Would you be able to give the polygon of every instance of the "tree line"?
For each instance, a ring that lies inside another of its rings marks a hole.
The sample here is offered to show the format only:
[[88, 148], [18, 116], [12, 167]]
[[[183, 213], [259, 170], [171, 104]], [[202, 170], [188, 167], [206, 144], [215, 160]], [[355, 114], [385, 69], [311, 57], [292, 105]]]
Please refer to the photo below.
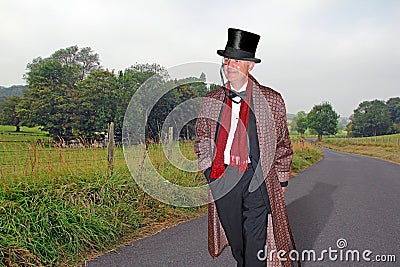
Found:
[[[89, 47], [80, 48], [76, 45], [56, 51], [47, 58], [37, 57], [27, 64], [27, 70], [24, 76], [28, 87], [22, 96], [10, 96], [1, 105], [0, 124], [16, 125], [16, 131], [20, 131], [20, 126], [39, 126], [53, 137], [94, 136], [106, 132], [109, 123], [114, 122], [116, 137], [121, 138], [124, 115], [129, 102], [134, 94], [143, 83], [154, 75], [159, 75], [162, 83], [175, 83], [174, 89], [160, 99], [156, 106], [149, 115], [146, 131], [147, 137], [153, 140], [160, 138], [159, 126], [173, 108], [188, 99], [204, 96], [208, 91], [203, 74], [187, 83], [169, 79], [166, 69], [158, 64], [137, 64], [116, 73], [101, 66], [99, 56]], [[190, 122], [186, 129], [185, 136], [194, 137], [194, 122]]]
[[315, 105], [311, 111], [308, 114], [303, 111], [299, 111], [294, 117], [291, 124], [291, 129], [296, 131], [303, 135], [306, 131], [308, 129], [318, 134], [319, 139], [324, 135], [332, 135], [337, 133], [339, 129], [347, 131], [347, 136], [352, 137], [362, 137], [398, 133], [400, 132], [400, 97], [393, 97], [386, 101], [380, 100], [365, 101], [361, 102], [350, 117], [349, 119], [349, 123], [345, 125], [339, 125], [338, 122], [339, 117], [328, 102], [319, 105]]
[[[47, 58], [37, 57], [27, 64], [27, 70], [24, 77], [27, 83], [28, 89], [23, 91], [23, 96], [10, 96], [4, 102], [0, 103], [0, 124], [16, 125], [16, 131], [20, 131], [20, 126], [39, 126], [53, 137], [59, 136], [63, 137], [84, 136], [93, 137], [106, 132], [110, 123], [114, 122], [116, 138], [121, 139], [125, 112], [132, 97], [139, 88], [151, 77], [155, 77], [154, 86], [150, 84], [146, 87], [148, 99], [140, 99], [139, 103], [134, 103], [137, 117], [143, 116], [147, 118], [147, 123], [145, 127], [145, 138], [157, 142], [161, 137], [161, 127], [170, 112], [181, 103], [196, 97], [202, 97], [217, 85], [207, 86], [204, 72], [199, 76], [178, 80], [170, 78], [166, 69], [158, 64], [136, 64], [124, 70], [117, 71], [105, 69], [100, 63], [99, 55], [89, 47], [80, 48], [76, 45], [58, 50]], [[350, 118], [350, 123], [345, 126], [349, 136], [368, 136], [400, 132], [400, 97], [395, 97], [385, 101], [380, 100], [364, 101], [356, 108]], [[338, 130], [338, 115], [333, 109], [330, 103], [325, 102], [314, 106], [309, 113], [300, 110], [293, 119], [291, 125], [292, 130], [297, 130], [302, 136], [308, 128], [315, 132], [320, 139], [324, 135], [334, 135]], [[175, 129], [176, 137], [194, 138], [195, 121], [192, 120], [185, 125], [185, 129]], [[162, 96], [152, 110], [145, 110], [144, 104], [159, 97], [158, 87], [169, 87], [174, 89]], [[134, 134], [139, 134], [142, 126], [137, 124], [133, 118], [129, 126]], [[137, 136], [138, 140], [143, 137]]]
[[350, 117], [350, 122], [346, 128], [348, 135], [352, 137], [373, 136], [386, 134], [399, 133], [400, 131], [400, 97], [395, 97], [387, 100], [388, 101], [379, 100], [365, 101], [361, 102]]

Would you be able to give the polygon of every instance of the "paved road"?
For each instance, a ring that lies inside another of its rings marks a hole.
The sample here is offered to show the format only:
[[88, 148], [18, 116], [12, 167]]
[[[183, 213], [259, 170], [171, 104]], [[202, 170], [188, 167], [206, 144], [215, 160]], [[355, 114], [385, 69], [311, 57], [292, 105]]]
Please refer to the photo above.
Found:
[[[400, 266], [400, 205], [399, 201], [400, 181], [400, 165], [366, 157], [342, 153], [331, 150], [324, 149], [324, 159], [292, 179], [286, 193], [289, 217], [298, 251], [314, 249], [318, 258], [323, 250], [335, 250], [339, 252], [331, 252], [331, 257], [337, 256], [337, 261], [329, 260], [329, 253], [324, 254], [324, 261], [303, 261], [303, 266]], [[88, 263], [89, 267], [104, 266], [147, 266], [151, 267], [178, 266], [190, 267], [199, 266], [235, 266], [229, 247], [225, 250], [221, 256], [213, 260], [207, 252], [207, 217], [203, 217], [165, 230], [153, 236], [135, 242], [131, 245], [119, 249], [119, 254], [115, 253], [106, 254]], [[377, 263], [362, 261], [362, 254], [364, 250], [371, 250], [372, 254], [367, 254], [372, 260], [376, 254], [396, 255], [396, 262]], [[349, 250], [360, 251], [360, 261], [345, 261], [346, 254]], [[337, 241], [342, 238], [346, 239], [347, 247], [340, 250], [337, 246]], [[339, 259], [342, 250], [343, 260]]]

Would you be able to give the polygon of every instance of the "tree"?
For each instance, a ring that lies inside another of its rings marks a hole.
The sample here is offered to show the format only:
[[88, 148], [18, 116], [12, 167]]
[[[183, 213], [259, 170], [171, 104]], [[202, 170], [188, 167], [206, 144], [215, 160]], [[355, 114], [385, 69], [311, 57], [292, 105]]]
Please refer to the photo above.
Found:
[[136, 76], [136, 72], [130, 68], [123, 71], [119, 71], [117, 78], [116, 76], [117, 82], [117, 100], [118, 104], [116, 108], [115, 123], [115, 133], [116, 139], [121, 139], [122, 133], [123, 122], [126, 110], [131, 99], [139, 87], [140, 85]]
[[[200, 108], [199, 102], [187, 102], [184, 107], [184, 111], [182, 108], [176, 110], [182, 114], [179, 119], [183, 121], [185, 120], [187, 121], [184, 128], [182, 128], [180, 134], [179, 132], [179, 137], [189, 139], [195, 138], [195, 129], [196, 121], [194, 120], [188, 121], [190, 117], [199, 112], [201, 107]], [[178, 105], [190, 99], [193, 99], [200, 96], [200, 94], [204, 94], [206, 87], [204, 82], [199, 80], [200, 81], [194, 82], [184, 83], [178, 87], [179, 98]]]
[[392, 123], [391, 129], [392, 128], [391, 132], [394, 133], [400, 132], [400, 97], [394, 97], [396, 98], [391, 98], [385, 102], [388, 108], [390, 114], [390, 118]]
[[307, 114], [303, 111], [299, 111], [293, 119], [292, 123], [293, 123], [294, 126], [292, 130], [297, 130], [298, 134], [299, 132], [301, 136], [303, 136], [308, 127], [307, 122]]
[[337, 131], [337, 127], [339, 115], [334, 111], [330, 103], [322, 103], [322, 104], [314, 106], [307, 116], [308, 127], [316, 131], [318, 135], [318, 139], [321, 141], [322, 135], [335, 134]]
[[204, 72], [203, 71], [200, 75], [199, 80], [200, 78], [200, 82], [201, 80], [204, 84], [205, 83], [207, 79], [206, 80], [206, 76]]
[[20, 97], [16, 96], [10, 96], [12, 97], [8, 97], [6, 101], [0, 104], [1, 113], [0, 114], [0, 124], [8, 125], [12, 125], [16, 127], [16, 132], [20, 132], [20, 117], [18, 113], [17, 112], [17, 106], [20, 101]]
[[[158, 64], [154, 63], [152, 64], [136, 64], [124, 70], [119, 72], [117, 79], [117, 100], [118, 104], [116, 108], [115, 127], [115, 133], [117, 139], [121, 138], [123, 125], [125, 116], [127, 116], [125, 122], [130, 125], [125, 125], [126, 129], [129, 129], [130, 134], [134, 135], [137, 142], [145, 140], [139, 140], [141, 137], [136, 134], [142, 130], [143, 125], [139, 125], [136, 118], [140, 116], [148, 117], [150, 112], [151, 111], [143, 110], [143, 105], [149, 101], [151, 101], [157, 97], [157, 87], [161, 87], [161, 83], [168, 78], [168, 73], [165, 68]], [[130, 109], [130, 111], [135, 110], [135, 114], [126, 114], [127, 108], [132, 98], [136, 92], [146, 81], [148, 81], [142, 89], [141, 95], [146, 95], [145, 99], [141, 99], [141, 96], [136, 96], [135, 101], [131, 105], [136, 107]]]
[[84, 134], [89, 135], [95, 132], [105, 132], [109, 123], [114, 122], [115, 118], [117, 104], [117, 81], [115, 75], [111, 72], [107, 70], [93, 71], [86, 79], [78, 84], [78, 92], [79, 104], [76, 111], [76, 117], [74, 127], [79, 134]]
[[33, 60], [33, 64], [28, 64], [28, 70], [26, 77], [29, 88], [24, 94], [24, 96], [20, 103], [19, 108], [21, 116], [21, 124], [28, 126], [41, 126], [52, 135], [69, 136], [72, 134], [72, 120], [76, 105], [77, 107], [76, 89], [75, 85], [77, 81], [73, 68], [68, 66], [64, 66], [59, 62], [51, 58], [45, 59], [38, 58]]
[[59, 62], [64, 66], [68, 66], [77, 69], [78, 73], [79, 74], [77, 78], [81, 81], [85, 79], [91, 72], [97, 71], [101, 69], [101, 66], [99, 60], [99, 55], [93, 51], [90, 47], [86, 47], [79, 49], [76, 45], [64, 49], [60, 49], [51, 55], [51, 58]]
[[394, 97], [396, 98], [391, 98], [388, 100], [386, 102], [390, 115], [390, 117], [393, 123], [400, 123], [400, 97]]
[[353, 136], [369, 136], [387, 134], [391, 125], [390, 115], [388, 107], [383, 100], [374, 100], [372, 101], [364, 101], [359, 104], [358, 108], [354, 110], [354, 114], [351, 118], [351, 128]]
[[130, 68], [135, 74], [136, 80], [139, 86], [141, 85], [151, 77], [155, 75], [159, 76], [160, 80], [166, 80], [170, 77], [166, 69], [162, 66], [156, 63], [149, 64], [147, 63], [145, 64], [136, 64], [130, 67]]
[[347, 135], [348, 137], [352, 137], [354, 136], [353, 127], [353, 121], [352, 123], [354, 116], [354, 114], [353, 114], [351, 115], [350, 115], [348, 124], [345, 127], [346, 132], [347, 130]]
[[80, 49], [76, 46], [64, 49], [60, 49], [47, 58], [43, 58], [39, 57], [34, 59], [27, 66], [27, 71], [24, 77], [28, 84], [29, 89], [24, 94], [23, 98], [18, 106], [20, 111], [22, 124], [28, 126], [33, 126], [37, 125], [48, 131], [52, 135], [71, 136], [76, 125], [76, 112], [80, 102], [79, 98], [77, 84], [81, 82], [92, 72], [101, 69], [97, 55], [89, 48], [84, 48]]

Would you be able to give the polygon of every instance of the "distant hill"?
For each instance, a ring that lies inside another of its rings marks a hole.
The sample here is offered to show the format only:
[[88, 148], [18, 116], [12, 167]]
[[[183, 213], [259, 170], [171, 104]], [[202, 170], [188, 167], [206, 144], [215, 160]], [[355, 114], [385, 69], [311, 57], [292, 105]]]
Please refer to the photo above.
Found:
[[287, 120], [293, 120], [293, 118], [297, 115], [295, 114], [287, 113], [286, 116], [287, 116]]
[[344, 130], [349, 122], [350, 122], [350, 119], [346, 117], [340, 117], [338, 121], [338, 125], [339, 129]]
[[27, 90], [28, 88], [27, 86], [23, 85], [15, 85], [8, 87], [0, 86], [0, 102], [1, 102], [5, 101], [8, 97], [13, 96], [23, 96], [23, 92]]

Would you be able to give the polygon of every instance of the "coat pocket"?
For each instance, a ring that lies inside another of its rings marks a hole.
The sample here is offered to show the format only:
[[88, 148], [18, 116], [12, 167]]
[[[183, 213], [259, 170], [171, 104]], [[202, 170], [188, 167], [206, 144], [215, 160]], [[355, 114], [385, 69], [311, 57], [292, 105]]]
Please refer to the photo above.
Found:
[[206, 178], [208, 182], [209, 183], [210, 183], [216, 179], [210, 178], [211, 171], [211, 167], [210, 167], [208, 168], [204, 171], [204, 175]]

